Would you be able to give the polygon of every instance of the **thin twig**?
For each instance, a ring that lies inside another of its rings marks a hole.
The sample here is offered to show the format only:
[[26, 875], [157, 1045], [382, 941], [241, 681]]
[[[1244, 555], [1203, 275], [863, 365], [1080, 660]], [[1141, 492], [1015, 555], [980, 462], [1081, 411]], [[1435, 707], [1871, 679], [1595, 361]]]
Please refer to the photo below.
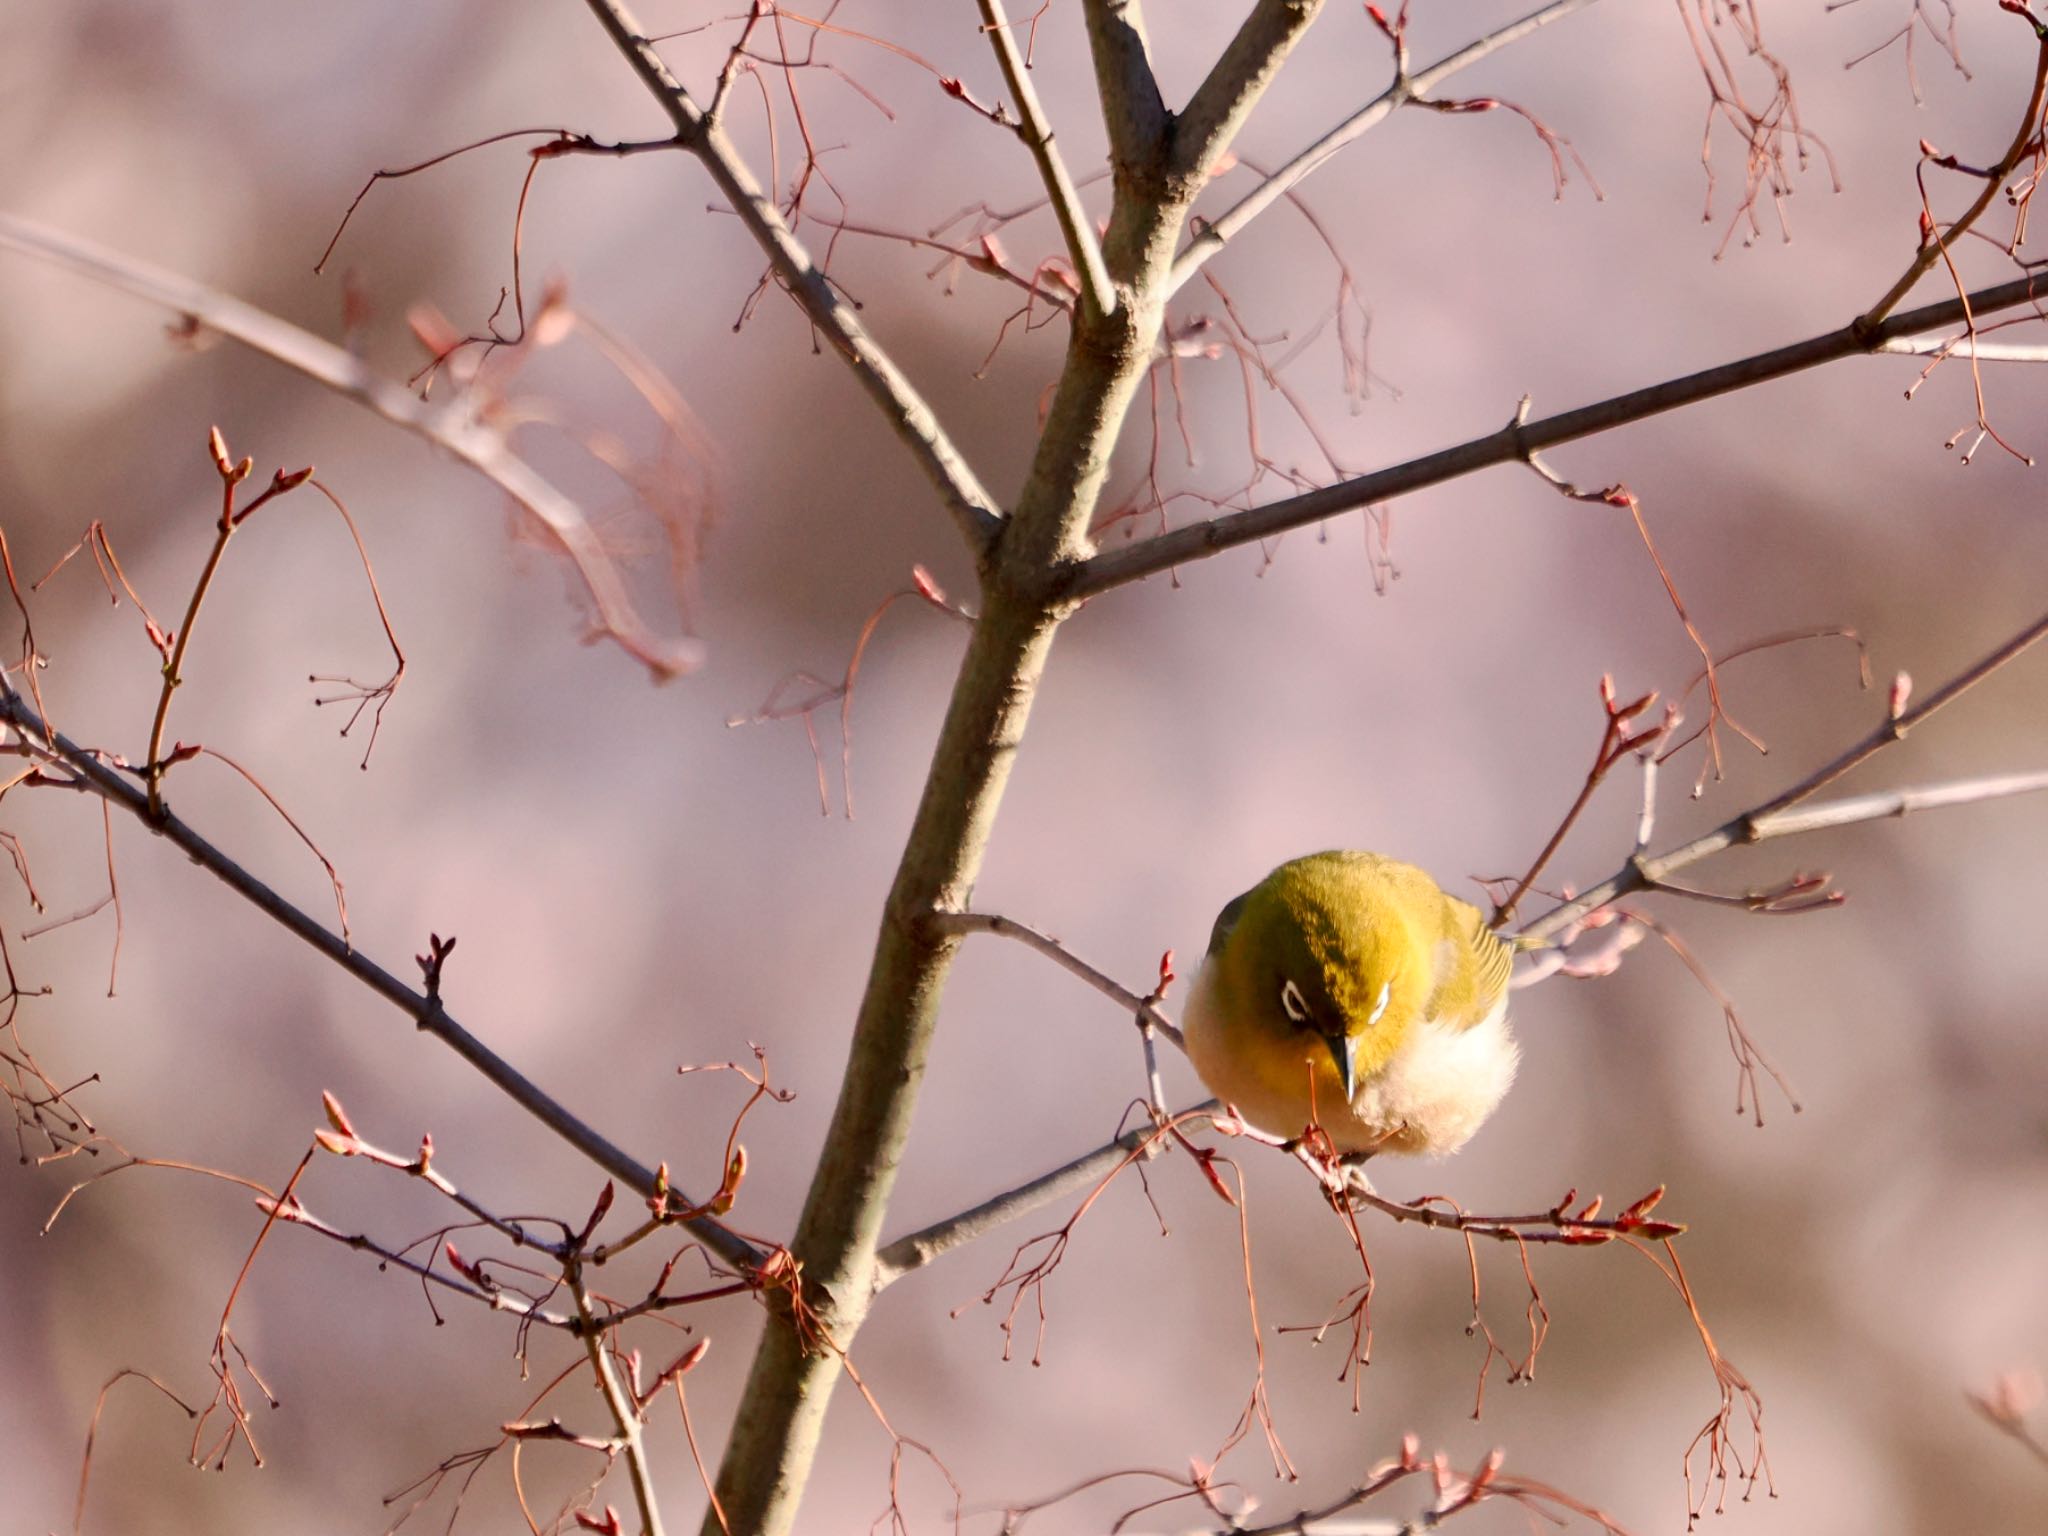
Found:
[[[884, 1246], [877, 1255], [876, 1286], [879, 1290], [913, 1270], [1001, 1226], [1096, 1183], [1159, 1131], [1149, 1122], [1037, 1178], [1000, 1193], [964, 1211], [906, 1235]], [[1187, 1107], [1169, 1117], [1175, 1122], [1223, 1108], [1217, 1100], [1211, 1099]]]
[[1651, 886], [1679, 870], [1729, 847], [1931, 808], [2025, 793], [2044, 787], [2041, 774], [2020, 774], [1950, 785], [1861, 796], [1791, 812], [1791, 808], [1855, 768], [2048, 635], [2048, 616], [2044, 616], [1950, 680], [1920, 705], [1889, 718], [1858, 743], [1783, 793], [1733, 818], [1712, 831], [1652, 859], [1635, 855], [1623, 869], [1520, 930], [1522, 940], [1537, 941], [1556, 937], [1593, 912], [1634, 891]]
[[642, 1536], [664, 1536], [652, 1464], [642, 1432], [642, 1413], [628, 1388], [621, 1382], [611, 1356], [609, 1335], [594, 1323], [589, 1291], [584, 1283], [579, 1262], [571, 1261], [563, 1267], [564, 1280], [575, 1302], [586, 1349], [601, 1394], [612, 1417], [615, 1434], [614, 1445], [625, 1460], [641, 1522]]
[[1235, 236], [1339, 152], [1399, 108], [1427, 93], [1443, 80], [1557, 20], [1591, 4], [1595, 0], [1554, 0], [1548, 5], [1448, 55], [1420, 71], [1400, 78], [1378, 97], [1350, 115], [1288, 161], [1215, 220], [1200, 222], [1197, 232], [1175, 260], [1165, 291], [1171, 296]]
[[1117, 1003], [1169, 1040], [1175, 1047], [1184, 1049], [1180, 1031], [1149, 997], [1138, 995], [1067, 950], [1059, 941], [1027, 925], [999, 914], [967, 912], [936, 914], [932, 922], [939, 931], [950, 934], [987, 933], [1015, 940], [1053, 960], [1056, 964]]
[[[1891, 289], [1854, 324], [1867, 334], [1883, 321], [1933, 267], [1947, 259], [1951, 243], [1970, 228], [1995, 201], [2008, 197], [2007, 180], [2022, 162], [2037, 152], [2044, 98], [2048, 98], [2048, 34], [2042, 34], [2039, 23], [2034, 23], [2037, 34], [2037, 54], [2029, 101], [2011, 143], [1998, 163], [1982, 172], [1983, 185], [1977, 197], [1961, 216], [1947, 224], [1945, 232], [1936, 228], [1930, 220], [1924, 227], [1921, 249]], [[1935, 158], [1930, 151], [1923, 150], [1923, 161]]]

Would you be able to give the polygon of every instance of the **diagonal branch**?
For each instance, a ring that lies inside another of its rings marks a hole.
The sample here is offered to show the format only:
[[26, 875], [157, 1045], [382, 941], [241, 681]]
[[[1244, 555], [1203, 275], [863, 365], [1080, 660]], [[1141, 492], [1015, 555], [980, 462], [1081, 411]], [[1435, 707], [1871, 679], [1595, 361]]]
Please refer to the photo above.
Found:
[[[12, 686], [0, 681], [0, 721], [20, 739], [14, 750], [60, 765], [108, 805], [125, 810], [278, 923], [412, 1018], [421, 1030], [439, 1038], [509, 1098], [609, 1174], [645, 1195], [655, 1191], [657, 1176], [525, 1076], [457, 1022], [436, 996], [419, 993], [263, 882], [170, 811], [153, 812], [147, 794], [110, 765], [105, 754], [78, 745], [53, 729]], [[685, 1223], [695, 1235], [728, 1262], [750, 1270], [765, 1256], [752, 1242], [708, 1216]]]
[[1554, 938], [1596, 910], [1636, 890], [1653, 887], [1677, 871], [1729, 847], [1927, 809], [2048, 789], [2048, 775], [2026, 773], [1943, 786], [1879, 793], [1824, 803], [1796, 813], [1792, 808], [1858, 766], [2048, 636], [2047, 614], [1950, 680], [1916, 708], [1895, 713], [1855, 745], [1794, 786], [1693, 840], [1654, 858], [1638, 854], [1620, 871], [1526, 926], [1519, 936], [1529, 941]]
[[1117, 298], [1098, 242], [1068, 170], [1054, 143], [1054, 135], [1001, 0], [979, 0], [984, 30], [996, 52], [1003, 76], [1017, 104], [1020, 121], [1016, 131], [1035, 159], [1080, 282], [1084, 313], [1093, 319], [1105, 316], [1116, 308]]
[[609, 553], [581, 510], [513, 452], [500, 433], [482, 422], [461, 402], [432, 406], [339, 346], [220, 291], [82, 239], [0, 212], [0, 246], [58, 264], [97, 281], [196, 319], [206, 327], [270, 357], [440, 447], [491, 480], [539, 520], [559, 543], [586, 587], [603, 630], [660, 680], [696, 671], [704, 662], [704, 647], [692, 637], [658, 634], [640, 615]]
[[959, 912], [938, 914], [933, 923], [941, 931], [962, 935], [980, 932], [1013, 939], [1043, 955], [1166, 1036], [1177, 1048], [1182, 1044], [1180, 1032], [1158, 1007], [1159, 994], [1141, 997], [1069, 951], [1058, 940], [1023, 923], [999, 914], [979, 912]]
[[756, 182], [718, 120], [705, 112], [666, 65], [631, 11], [618, 0], [586, 0], [590, 10], [675, 125], [678, 143], [696, 157], [771, 263], [777, 279], [852, 368], [856, 378], [939, 492], [978, 559], [986, 554], [1003, 522], [1003, 514], [937, 418], [932, 407], [874, 339], [792, 231], [773, 200]]
[[1956, 323], [1970, 317], [2048, 299], [2048, 278], [2027, 277], [1892, 316], [1867, 330], [1858, 320], [1818, 336], [1538, 420], [1516, 423], [1453, 447], [1267, 505], [1202, 521], [1139, 543], [1097, 553], [1065, 575], [1068, 596], [1087, 597], [1165, 570], [1360, 508], [1454, 480], [1486, 467], [1522, 461], [1547, 448], [1847, 357], [1880, 352], [1893, 340]]
[[[1100, 1181], [1149, 1139], [1160, 1135], [1150, 1120], [1125, 1134], [1037, 1178], [996, 1195], [964, 1211], [899, 1238], [878, 1251], [874, 1283], [878, 1289], [997, 1228]], [[1176, 1124], [1189, 1116], [1222, 1109], [1218, 1100], [1210, 1099], [1171, 1115]]]
[[1175, 121], [1171, 145], [1171, 170], [1195, 185], [1206, 179], [1276, 76], [1291, 51], [1322, 9], [1322, 0], [1256, 0], [1251, 11]]
[[1399, 108], [1419, 98], [1452, 75], [1553, 22], [1591, 4], [1595, 0], [1553, 0], [1550, 4], [1473, 42], [1413, 74], [1404, 75], [1379, 96], [1344, 119], [1263, 180], [1252, 191], [1215, 220], [1201, 223], [1196, 234], [1175, 260], [1166, 288], [1168, 295], [1178, 291], [1215, 254], [1259, 216], [1342, 150]]

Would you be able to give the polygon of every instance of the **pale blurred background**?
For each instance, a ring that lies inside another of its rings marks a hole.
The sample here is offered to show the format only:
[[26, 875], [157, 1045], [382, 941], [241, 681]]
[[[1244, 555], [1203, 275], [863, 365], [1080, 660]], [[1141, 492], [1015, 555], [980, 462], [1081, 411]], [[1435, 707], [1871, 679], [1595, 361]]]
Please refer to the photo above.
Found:
[[[205, 614], [172, 725], [258, 771], [342, 867], [359, 945], [400, 972], [431, 931], [460, 935], [447, 992], [459, 1018], [632, 1150], [707, 1188], [738, 1093], [733, 1079], [670, 1074], [762, 1046], [797, 1101], [753, 1119], [743, 1226], [786, 1234], [831, 1106], [871, 934], [961, 644], [959, 628], [913, 604], [894, 609], [867, 656], [855, 714], [857, 820], [822, 817], [800, 725], [725, 728], [794, 668], [837, 676], [864, 617], [921, 562], [962, 599], [972, 578], [932, 493], [784, 298], [732, 329], [761, 261], [688, 160], [546, 165], [525, 219], [529, 293], [547, 277], [663, 367], [717, 445], [720, 500], [699, 581], [708, 670], [659, 691], [615, 646], [588, 647], [552, 557], [515, 540], [493, 487], [260, 356], [170, 346], [161, 312], [13, 255], [0, 257], [0, 512], [19, 570], [40, 574], [97, 518], [165, 622], [181, 612], [216, 510], [207, 427], [269, 468], [313, 462], [359, 518], [412, 666], [366, 775], [304, 676], [379, 667], [379, 638], [340, 525], [310, 499], [249, 525]], [[1761, 1391], [1779, 1495], [1723, 1517], [1740, 1532], [2039, 1531], [2048, 1477], [1966, 1405], [2002, 1371], [2048, 1364], [2048, 1078], [2038, 897], [2048, 802], [2018, 801], [1854, 828], [1699, 870], [1724, 890], [1826, 866], [1853, 895], [1840, 912], [1782, 920], [1663, 905], [1806, 1102], [1741, 1121], [1718, 1007], [1669, 954], [1646, 946], [1609, 982], [1545, 984], [1519, 1003], [1524, 1077], [1498, 1118], [1450, 1165], [1386, 1167], [1379, 1186], [1497, 1211], [1545, 1207], [1570, 1185], [1623, 1201], [1668, 1181], [1689, 1275], [1718, 1341]], [[1383, 848], [1461, 882], [1523, 866], [1576, 790], [1599, 731], [1595, 687], [1680, 688], [1696, 659], [1624, 514], [1563, 502], [1528, 474], [1499, 469], [1398, 506], [1393, 588], [1376, 598], [1357, 519], [1106, 596], [1064, 631], [977, 895], [1142, 988], [1168, 946], [1191, 968], [1216, 907], [1282, 858], [1331, 844]], [[1844, 190], [1816, 163], [1764, 240], [1714, 260], [1740, 179], [1739, 146], [1716, 136], [1720, 191], [1701, 224], [1703, 85], [1674, 8], [1609, 0], [1454, 81], [1535, 110], [1593, 166], [1555, 202], [1543, 149], [1516, 117], [1403, 115], [1304, 188], [1358, 272], [1381, 388], [1348, 416], [1327, 330], [1288, 372], [1348, 461], [1370, 468], [1495, 428], [1525, 392], [1552, 411], [1839, 325], [1885, 290], [1914, 248], [1916, 140], [1987, 162], [2008, 142], [2032, 69], [2025, 29], [1986, 0], [1960, 0], [1968, 83], [1922, 37], [1916, 109], [1899, 49], [1843, 69], [1907, 18], [1905, 0], [1764, 8]], [[324, 280], [309, 269], [365, 175], [513, 126], [649, 137], [663, 122], [577, 4], [0, 4], [0, 206], [193, 276], [339, 339], [346, 268], [372, 303], [366, 355], [401, 375], [420, 361], [403, 316], [417, 302], [478, 327], [505, 281], [522, 152], [502, 145], [375, 192]], [[430, 1129], [441, 1168], [500, 1210], [581, 1214], [600, 1178], [427, 1038], [131, 824], [115, 832], [127, 931], [109, 1000], [110, 913], [23, 946], [26, 1038], [126, 1147], [282, 1181], [334, 1090], [365, 1134], [402, 1149]], [[1718, 648], [1807, 625], [1850, 624], [1925, 690], [2040, 613], [2048, 555], [2040, 475], [1988, 446], [1966, 470], [1941, 445], [1974, 411], [1960, 366], [1903, 402], [1916, 361], [1846, 362], [1556, 453], [1563, 473], [1636, 489], [1697, 622]], [[983, 1511], [1103, 1472], [1212, 1456], [1251, 1385], [1235, 1218], [1178, 1158], [1154, 1173], [1165, 1240], [1133, 1183], [1101, 1202], [1052, 1281], [1044, 1366], [1002, 1362], [997, 1314], [969, 1304], [1063, 1207], [907, 1280], [878, 1307], [854, 1358], [899, 1431], [932, 1443]], [[1302, 1483], [1276, 1484], [1255, 1435], [1225, 1465], [1271, 1516], [1334, 1496], [1410, 1431], [1468, 1464], [1490, 1448], [1645, 1532], [1683, 1529], [1682, 1450], [1716, 1401], [1698, 1342], [1664, 1281], [1620, 1249], [1537, 1254], [1554, 1328], [1532, 1385], [1492, 1384], [1476, 1424], [1462, 1247], [1443, 1235], [1371, 1222], [1378, 1349], [1354, 1418], [1338, 1343], [1268, 1338], [1274, 1405]], [[570, 1351], [547, 1337], [521, 1381], [510, 1322], [456, 1305], [438, 1329], [413, 1283], [300, 1232], [276, 1236], [241, 1293], [235, 1330], [284, 1401], [257, 1418], [269, 1466], [192, 1474], [183, 1417], [131, 1383], [102, 1425], [88, 1531], [380, 1531], [384, 1496], [517, 1415]], [[125, 1365], [205, 1399], [211, 1330], [259, 1222], [243, 1192], [173, 1173], [129, 1173], [37, 1239], [76, 1163], [0, 1180], [0, 1500], [12, 1529], [66, 1529], [95, 1391]], [[907, 1231], [1097, 1143], [1143, 1086], [1127, 1023], [1049, 964], [989, 939], [961, 961], [890, 1228]], [[1027, 155], [897, 56], [839, 37], [819, 49], [896, 113], [815, 72], [803, 100], [852, 220], [921, 232], [964, 204], [1035, 197]], [[847, 236], [833, 267], [1001, 496], [1018, 484], [1060, 328], [1012, 336], [975, 382], [1012, 292], [968, 277], [946, 298], [925, 254]], [[1730, 705], [1772, 745], [1687, 806], [1691, 760], [1668, 778], [1660, 842], [1708, 825], [1811, 769], [1878, 718], [1843, 642], [1825, 641], [1731, 664]], [[75, 564], [37, 603], [48, 693], [75, 736], [139, 756], [157, 675], [137, 621]], [[2047, 656], [2030, 657], [1843, 786], [1846, 791], [2048, 764]], [[1352, 1283], [1355, 1261], [1297, 1167], [1248, 1154], [1263, 1319], [1314, 1323]], [[1241, 146], [1276, 162], [1384, 82], [1385, 48], [1354, 8], [1331, 7]], [[1254, 329], [1305, 335], [1335, 296], [1327, 254], [1284, 209], [1214, 267]], [[318, 912], [330, 899], [317, 866], [240, 783], [198, 764], [175, 776], [178, 809]], [[4, 809], [58, 915], [104, 893], [97, 814], [76, 800], [15, 794]], [[803, 1526], [860, 1531], [886, 1504], [888, 1440], [842, 1390]], [[858, 1], [836, 19], [912, 47], [990, 101], [1002, 94], [970, 7]], [[575, 342], [534, 360], [519, 391], [647, 450], [655, 433], [641, 402]], [[1165, 462], [1171, 485], [1226, 491], [1246, 477], [1243, 391], [1227, 361], [1186, 369], [1199, 467]], [[304, 1188], [316, 1211], [404, 1242], [444, 1218], [398, 1177], [324, 1160]], [[1075, 6], [1046, 13], [1036, 77], [1077, 170], [1102, 153]], [[696, 1319], [716, 1341], [691, 1398], [712, 1455], [750, 1351], [756, 1310], [742, 1299]], [[1168, 98], [1182, 99], [1240, 7], [1153, 7]], [[1553, 874], [1597, 879], [1625, 854], [1636, 790], [1619, 775]], [[2026, 452], [2048, 453], [2040, 376], [1991, 373], [1994, 422]], [[1427, 61], [1525, 6], [1417, 6], [1415, 57]], [[1135, 1483], [1037, 1516], [1033, 1530], [1092, 1532], [1151, 1491]], [[571, 449], [531, 432], [533, 460], [601, 510], [615, 494]], [[691, 1529], [702, 1497], [672, 1421], [659, 1431], [672, 1521]], [[503, 1461], [484, 1471], [459, 1530], [516, 1529]], [[1521, 1333], [1513, 1255], [1484, 1252], [1489, 1317], [1505, 1341]], [[541, 1449], [525, 1461], [536, 1508], [552, 1512], [588, 1459]], [[1310, 445], [1266, 394], [1260, 428], [1276, 459], [1314, 469]], [[904, 1495], [917, 1530], [946, 1528], [944, 1485], [913, 1468]], [[1054, 246], [1042, 216], [1003, 237], [1026, 267]], [[742, 93], [738, 136], [766, 174], [758, 94]], [[650, 29], [689, 28], [721, 12], [657, 2]], [[700, 88], [717, 60], [701, 38], [670, 55]], [[551, 1406], [595, 1431], [598, 1405], [575, 1387]], [[1145, 450], [1138, 422], [1113, 494], [1135, 490]]]

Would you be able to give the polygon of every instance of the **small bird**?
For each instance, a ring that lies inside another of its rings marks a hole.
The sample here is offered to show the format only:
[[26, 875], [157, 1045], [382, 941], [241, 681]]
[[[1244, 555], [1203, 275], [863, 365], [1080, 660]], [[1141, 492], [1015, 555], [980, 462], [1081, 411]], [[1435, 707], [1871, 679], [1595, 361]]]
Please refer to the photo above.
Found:
[[1497, 1106], [1513, 1080], [1520, 1055], [1505, 1021], [1512, 953], [1474, 906], [1446, 895], [1421, 869], [1370, 852], [1328, 851], [1286, 862], [1222, 909], [1182, 1013], [1186, 1053], [1208, 1087], [1253, 1126], [1277, 1137], [1296, 1137], [1318, 1123], [1340, 1153], [1448, 1154], [1462, 1146]]

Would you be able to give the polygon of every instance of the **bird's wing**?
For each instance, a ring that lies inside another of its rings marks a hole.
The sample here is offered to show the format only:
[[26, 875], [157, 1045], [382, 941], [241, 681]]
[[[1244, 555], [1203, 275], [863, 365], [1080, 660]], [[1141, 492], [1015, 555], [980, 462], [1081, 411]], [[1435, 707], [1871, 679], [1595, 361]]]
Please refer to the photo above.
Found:
[[1468, 1028], [1492, 1014], [1507, 988], [1512, 965], [1512, 950], [1491, 931], [1479, 909], [1446, 895], [1443, 937], [1438, 947], [1437, 986], [1425, 1007], [1424, 1017]]

